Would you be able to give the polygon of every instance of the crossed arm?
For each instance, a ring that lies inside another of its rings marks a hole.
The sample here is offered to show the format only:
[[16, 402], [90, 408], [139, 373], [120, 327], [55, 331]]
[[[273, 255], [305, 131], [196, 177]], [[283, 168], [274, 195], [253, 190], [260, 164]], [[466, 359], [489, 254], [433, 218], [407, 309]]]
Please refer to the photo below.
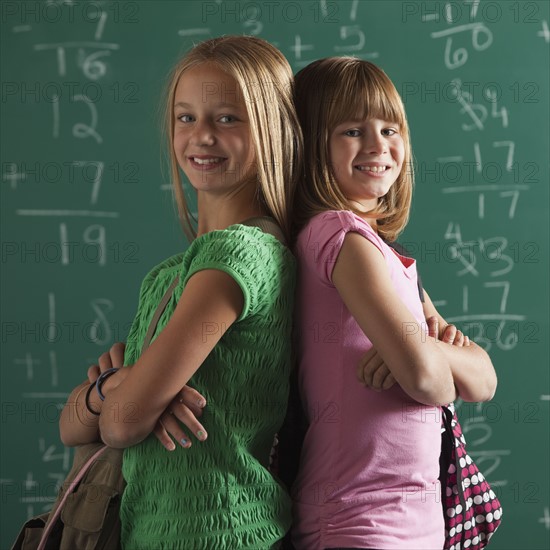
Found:
[[[61, 431], [62, 439], [65, 445], [70, 446], [101, 440], [99, 429], [99, 417], [94, 415], [89, 412], [84, 401], [85, 393], [91, 385], [95, 383], [100, 374], [112, 368], [121, 368], [124, 364], [124, 354], [125, 344], [118, 342], [99, 357], [98, 364], [89, 367], [87, 380], [75, 388], [69, 397], [62, 413], [64, 420], [64, 426]], [[198, 419], [202, 416], [203, 409], [206, 405], [206, 400], [199, 392], [186, 385], [174, 398], [165, 410], [157, 422], [153, 431], [156, 437], [167, 450], [172, 451], [176, 448], [174, 441], [178, 442], [182, 447], [186, 448], [192, 446], [192, 440], [187, 433], [191, 433], [198, 439], [203, 440], [207, 438], [207, 431]], [[189, 432], [182, 429], [182, 424], [188, 427]], [[67, 429], [67, 423], [73, 421], [68, 426], [73, 429]], [[124, 370], [121, 374], [122, 377], [128, 371]], [[90, 401], [94, 401], [92, 395]]]
[[[136, 364], [120, 370], [106, 381], [102, 389], [107, 398], [102, 402], [95, 391], [90, 392], [89, 406], [100, 416], [89, 414], [84, 400], [87, 389], [106, 369], [123, 366], [124, 344], [116, 344], [99, 358], [99, 364], [89, 368], [87, 380], [73, 390], [61, 414], [60, 425], [61, 439], [65, 445], [72, 446], [102, 439], [112, 446], [125, 447], [137, 443], [153, 432], [169, 451], [176, 447], [168, 433], [185, 448], [191, 445], [191, 440], [182, 428], [183, 423], [199, 439], [206, 439], [206, 430], [198, 420], [206, 403], [203, 397], [186, 384], [222, 335], [210, 335], [204, 345], [195, 345], [205, 339], [200, 336], [201, 324], [216, 319], [219, 326], [229, 326], [238, 318], [243, 306], [242, 292], [233, 279], [221, 271], [207, 270], [196, 274], [189, 281], [172, 318], [166, 328]], [[363, 329], [371, 335], [375, 347], [366, 354], [358, 366], [358, 378], [373, 389], [386, 389], [397, 381], [409, 395], [421, 402], [429, 404], [453, 401], [457, 394], [466, 401], [483, 401], [491, 399], [496, 389], [496, 375], [489, 357], [484, 350], [464, 337], [453, 325], [447, 325], [427, 295], [424, 307], [430, 338], [422, 338], [422, 329], [403, 339], [403, 323], [416, 323], [389, 283], [386, 266], [379, 252], [363, 238], [352, 233], [346, 237], [333, 272], [333, 280], [344, 301]], [[135, 407], [139, 414], [138, 422], [122, 423], [119, 416], [107, 412]], [[367, 293], [363, 293], [365, 276], [372, 282]]]
[[[495, 394], [497, 383], [497, 377], [489, 355], [479, 346], [473, 342], [453, 325], [449, 325], [437, 311], [425, 289], [423, 308], [428, 330], [428, 336], [431, 343], [435, 343], [438, 347], [445, 360], [439, 367], [444, 370], [449, 367], [458, 396], [465, 401], [472, 402], [489, 401]], [[395, 375], [385, 362], [377, 348], [373, 348], [362, 357], [357, 367], [357, 372], [359, 380], [369, 387], [376, 390], [382, 390], [390, 388], [396, 381]]]
[[[449, 359], [441, 347], [434, 340], [425, 336], [425, 331], [405, 305], [397, 293], [392, 282], [385, 259], [379, 249], [368, 240], [358, 233], [350, 232], [345, 237], [332, 272], [332, 281], [344, 303], [364, 333], [369, 339], [401, 388], [412, 398], [421, 403], [428, 405], [447, 403], [455, 399], [456, 392]], [[365, 281], [369, 282], [367, 288]]]
[[[442, 345], [444, 354], [448, 350], [451, 355], [451, 359], [458, 359], [458, 363], [451, 362], [451, 368], [458, 396], [465, 401], [476, 402], [491, 400], [496, 390], [497, 380], [496, 375], [490, 359], [484, 350], [478, 346], [453, 325], [441, 323], [437, 316], [427, 317], [428, 335]], [[397, 382], [394, 377], [375, 348], [371, 348], [361, 359], [357, 366], [357, 375], [360, 381], [366, 386], [377, 391], [388, 389]], [[471, 348], [476, 351], [456, 352], [462, 348], [466, 349]], [[450, 351], [451, 346], [456, 351]]]
[[[100, 438], [109, 446], [123, 448], [137, 444], [154, 431], [163, 431], [157, 425], [159, 421], [166, 422], [166, 411], [183, 410], [182, 396], [191, 396], [188, 391], [180, 392], [200, 366], [222, 336], [222, 332], [203, 338], [203, 329], [206, 323], [215, 323], [219, 326], [230, 327], [242, 312], [244, 300], [242, 291], [234, 279], [222, 271], [206, 270], [197, 273], [189, 279], [172, 316], [165, 328], [134, 365], [119, 370], [105, 381], [102, 389], [106, 399], [102, 402], [94, 390], [89, 394], [89, 406], [100, 414], [96, 417], [90, 414], [82, 415], [85, 410], [85, 389], [98, 373], [96, 367], [90, 367], [87, 381], [74, 389], [62, 412], [60, 420], [60, 432], [63, 443], [70, 446], [96, 441]], [[122, 351], [116, 348], [108, 356], [103, 355], [103, 365], [97, 367], [103, 371], [109, 362], [122, 363]], [[129, 418], [115, 412], [133, 411]], [[198, 422], [194, 425], [197, 433], [202, 428]], [[187, 407], [193, 412], [193, 407]]]
[[478, 402], [487, 401], [493, 398], [497, 385], [497, 377], [491, 359], [484, 349], [468, 339], [468, 345], [448, 345], [454, 343], [455, 335], [459, 333], [453, 325], [448, 325], [437, 311], [427, 293], [424, 291], [425, 297], [424, 310], [427, 321], [431, 319], [434, 325], [431, 336], [441, 341], [441, 347], [450, 362], [452, 375], [460, 398], [465, 401], [472, 402]]

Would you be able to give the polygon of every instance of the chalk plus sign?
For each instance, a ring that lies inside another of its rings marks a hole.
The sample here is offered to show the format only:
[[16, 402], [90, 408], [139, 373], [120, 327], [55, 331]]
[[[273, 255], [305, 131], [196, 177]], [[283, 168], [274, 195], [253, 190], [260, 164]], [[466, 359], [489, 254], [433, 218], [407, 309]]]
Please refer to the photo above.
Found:
[[27, 380], [33, 380], [34, 374], [34, 365], [40, 365], [40, 360], [35, 360], [30, 352], [26, 352], [25, 357], [23, 358], [18, 358], [14, 359], [14, 364], [19, 365], [25, 365], [27, 372]]
[[17, 170], [17, 166], [14, 162], [7, 165], [9, 172], [3, 174], [3, 181], [9, 181], [12, 189], [17, 189], [17, 184], [19, 180], [26, 180], [26, 173], [19, 173]]
[[550, 42], [550, 33], [547, 22], [548, 21], [544, 20], [542, 22], [542, 30], [537, 33], [537, 36], [540, 36], [544, 38], [547, 43]]
[[548, 531], [549, 529], [550, 531], [550, 511], [548, 507], [544, 507], [544, 516], [538, 519], [539, 523], [543, 523]]
[[294, 46], [291, 46], [291, 48], [295, 53], [297, 61], [301, 59], [301, 54], [303, 50], [311, 50], [313, 49], [313, 45], [302, 45], [301, 39], [301, 35], [295, 35], [295, 41]]
[[31, 472], [27, 472], [27, 477], [25, 481], [24, 482], [25, 490], [29, 490], [29, 492], [32, 488], [37, 486], [37, 482], [33, 478], [33, 473]]

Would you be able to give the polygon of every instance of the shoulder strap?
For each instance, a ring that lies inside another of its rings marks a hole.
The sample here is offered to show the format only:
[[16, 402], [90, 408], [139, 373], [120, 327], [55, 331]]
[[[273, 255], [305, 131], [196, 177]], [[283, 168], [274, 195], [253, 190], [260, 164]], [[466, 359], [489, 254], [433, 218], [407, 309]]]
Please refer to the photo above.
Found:
[[[154, 313], [149, 326], [142, 346], [141, 353], [145, 351], [150, 344], [160, 318], [172, 296], [175, 289], [179, 281], [179, 276], [176, 276], [164, 294]], [[284, 236], [282, 231], [273, 218], [265, 216], [266, 217], [253, 217], [240, 223], [243, 225], [259, 227], [265, 233], [272, 235], [283, 244], [286, 244]]]
[[179, 281], [179, 274], [172, 282], [169, 287], [164, 294], [154, 313], [147, 331], [141, 350], [141, 355], [146, 350], [149, 345], [151, 341], [157, 326], [159, 320], [173, 294], [174, 290], [177, 285]]
[[278, 224], [277, 224], [273, 218], [266, 216], [260, 217], [252, 217], [240, 223], [243, 225], [261, 228], [261, 230], [265, 233], [269, 234], [273, 236], [283, 244], [286, 244], [286, 240], [282, 231]]
[[44, 550], [51, 532], [56, 524], [67, 501], [70, 496], [75, 490], [79, 483], [95, 461], [100, 456], [107, 450], [107, 446], [101, 446], [81, 467], [79, 470], [74, 472], [74, 477], [70, 482], [63, 496], [55, 509], [51, 511], [44, 530], [37, 550]]

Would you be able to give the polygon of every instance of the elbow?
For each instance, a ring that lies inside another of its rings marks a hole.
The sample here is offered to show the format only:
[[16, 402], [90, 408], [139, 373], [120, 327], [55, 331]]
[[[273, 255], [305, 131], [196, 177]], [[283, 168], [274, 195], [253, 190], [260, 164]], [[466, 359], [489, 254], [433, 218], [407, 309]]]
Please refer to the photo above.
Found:
[[472, 395], [473, 399], [464, 399], [465, 401], [478, 402], [484, 402], [492, 400], [496, 392], [498, 382], [496, 372], [489, 356], [485, 350], [476, 346], [479, 351], [482, 355], [482, 360], [478, 369], [479, 374], [476, 377], [477, 381], [475, 385], [475, 395]]
[[143, 440], [145, 436], [141, 434], [137, 427], [136, 423], [123, 421], [119, 421], [116, 419], [112, 419], [108, 420], [102, 416], [100, 417], [99, 430], [101, 439], [108, 447], [123, 449], [134, 445]]
[[65, 409], [62, 411], [59, 423], [59, 434], [62, 444], [66, 447], [74, 447], [83, 443], [83, 437], [82, 430], [78, 430], [79, 426], [75, 418]]
[[498, 381], [497, 376], [495, 371], [493, 370], [492, 374], [487, 382], [486, 389], [486, 394], [483, 400], [484, 401], [488, 401], [492, 400], [496, 392]]
[[65, 447], [74, 447], [78, 445], [79, 443], [66, 428], [65, 430], [61, 425], [60, 427], [60, 432], [59, 430], [60, 438], [60, 439], [62, 443]]
[[99, 434], [97, 430], [91, 430], [83, 431], [74, 426], [66, 426], [60, 423], [59, 432], [60, 440], [65, 447], [74, 447], [96, 441], [99, 439]]
[[423, 361], [414, 371], [416, 374], [412, 381], [412, 391], [411, 396], [421, 403], [430, 406], [437, 406], [449, 403], [456, 399], [457, 393], [450, 368], [443, 365], [438, 361]]
[[74, 446], [71, 436], [65, 425], [64, 418], [62, 413], [59, 424], [59, 433], [60, 439], [63, 445], [67, 447], [71, 447]]
[[482, 354], [482, 362], [478, 364], [475, 375], [469, 377], [468, 381], [462, 381], [459, 387], [460, 397], [467, 402], [485, 402], [493, 399], [497, 389], [498, 382], [496, 372], [488, 355], [483, 349], [477, 348]]
[[122, 433], [115, 430], [105, 429], [100, 431], [100, 436], [103, 443], [109, 447], [113, 448], [122, 449], [129, 447], [133, 445], [132, 438], [128, 437], [129, 434]]
[[460, 392], [461, 399], [466, 402], [486, 402], [493, 399], [497, 388], [497, 378], [495, 373], [484, 380], [479, 380], [475, 387], [466, 389]]
[[496, 392], [497, 386], [497, 380], [496, 373], [493, 373], [493, 376], [490, 376], [485, 382], [485, 384], [480, 384], [481, 388], [477, 401], [484, 402], [492, 400]]
[[123, 449], [129, 446], [123, 438], [121, 438], [109, 431], [101, 432], [100, 430], [101, 441], [107, 446], [113, 448], [119, 449]]

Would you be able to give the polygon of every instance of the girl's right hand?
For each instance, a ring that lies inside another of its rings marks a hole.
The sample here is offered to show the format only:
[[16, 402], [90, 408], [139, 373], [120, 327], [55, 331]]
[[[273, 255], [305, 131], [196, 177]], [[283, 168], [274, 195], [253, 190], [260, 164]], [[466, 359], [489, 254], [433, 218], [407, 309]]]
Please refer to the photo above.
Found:
[[[376, 391], [387, 390], [397, 382], [374, 347], [370, 349], [361, 359], [358, 365], [357, 371], [357, 375], [360, 381], [367, 387]], [[447, 324], [440, 332], [438, 319], [435, 315], [426, 319], [428, 331], [428, 335], [445, 343], [460, 347], [467, 347], [471, 343], [468, 337], [453, 324]]]
[[121, 368], [124, 364], [124, 359], [125, 343], [121, 342], [114, 343], [108, 351], [103, 353], [98, 360], [98, 364], [90, 366], [87, 373], [88, 379], [90, 383], [94, 383], [96, 381], [100, 374], [112, 368]]
[[[181, 422], [200, 440], [206, 439], [206, 430], [197, 420], [202, 414], [202, 409], [206, 405], [206, 401], [200, 393], [186, 385], [174, 399], [158, 421], [154, 430], [154, 434], [165, 447], [171, 451], [175, 449], [174, 443], [169, 434], [184, 447], [189, 447], [191, 443], [190, 439], [181, 428]], [[100, 374], [111, 368], [120, 368], [124, 366], [124, 359], [125, 343], [117, 342], [106, 352], [99, 357], [98, 364], [90, 366], [87, 373], [89, 382], [94, 383]]]
[[173, 440], [177, 441], [182, 447], [187, 448], [191, 446], [191, 440], [187, 434], [182, 428], [182, 424], [186, 426], [200, 441], [204, 441], [207, 437], [207, 432], [197, 419], [202, 415], [203, 409], [207, 402], [200, 393], [186, 385], [172, 401], [159, 419], [154, 429], [154, 434], [164, 447], [169, 451], [173, 451], [176, 447]]

